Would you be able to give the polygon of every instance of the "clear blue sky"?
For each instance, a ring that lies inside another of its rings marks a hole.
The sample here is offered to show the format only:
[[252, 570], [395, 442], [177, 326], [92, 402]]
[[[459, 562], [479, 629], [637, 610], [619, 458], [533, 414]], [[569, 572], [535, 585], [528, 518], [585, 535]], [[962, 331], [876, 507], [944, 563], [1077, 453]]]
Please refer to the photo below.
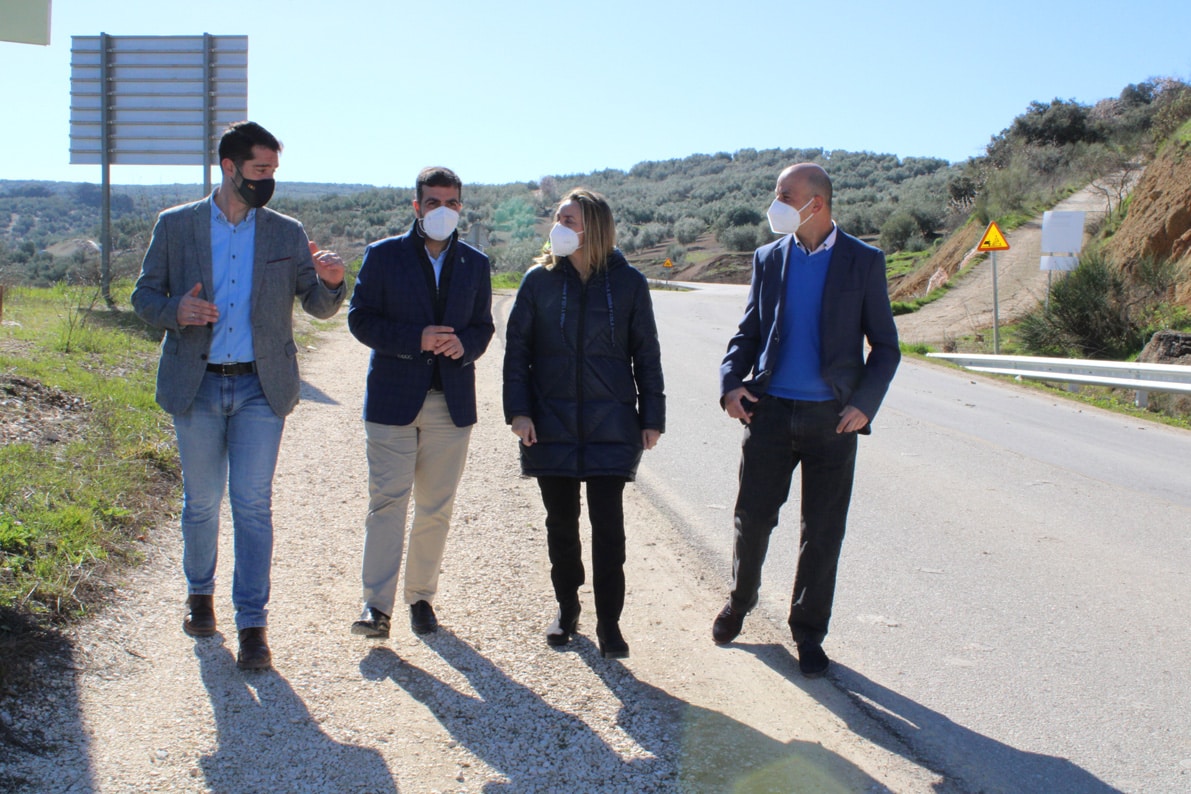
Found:
[[[1191, 80], [1191, 4], [1183, 0], [1007, 0], [996, 5], [946, 1], [804, 3], [796, 0], [541, 2], [314, 0], [54, 0], [50, 47], [0, 42], [0, 178], [100, 182], [99, 166], [69, 165], [70, 47], [74, 35], [247, 35], [249, 40], [249, 115], [284, 141], [279, 180], [410, 186], [422, 165], [446, 164], [471, 183], [500, 183], [610, 168], [626, 169], [638, 162], [749, 148], [816, 147], [962, 160], [975, 155], [1034, 100], [1071, 99], [1090, 104], [1155, 75]], [[201, 167], [112, 167], [114, 184], [201, 183]]]

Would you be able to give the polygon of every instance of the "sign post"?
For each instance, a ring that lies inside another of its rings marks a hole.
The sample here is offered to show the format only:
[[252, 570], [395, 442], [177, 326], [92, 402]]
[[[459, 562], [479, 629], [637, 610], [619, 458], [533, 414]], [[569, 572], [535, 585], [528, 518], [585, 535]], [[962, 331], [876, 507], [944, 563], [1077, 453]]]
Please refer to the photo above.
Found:
[[663, 264], [664, 269], [665, 269], [667, 286], [669, 286], [672, 275], [674, 265], [671, 259], [667, 258]]
[[998, 225], [995, 221], [991, 221], [977, 247], [978, 252], [991, 252], [992, 277], [993, 285], [994, 319], [993, 329], [994, 333], [994, 354], [999, 355], [999, 309], [997, 285], [997, 266], [996, 251], [1009, 250], [1010, 247]]

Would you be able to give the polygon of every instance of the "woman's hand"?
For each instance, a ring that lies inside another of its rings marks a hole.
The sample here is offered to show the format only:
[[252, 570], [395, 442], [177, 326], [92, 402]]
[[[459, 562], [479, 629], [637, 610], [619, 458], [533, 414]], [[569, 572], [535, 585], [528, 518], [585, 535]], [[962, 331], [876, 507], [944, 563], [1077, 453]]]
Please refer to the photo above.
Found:
[[650, 450], [655, 447], [661, 435], [659, 431], [655, 429], [642, 429], [642, 441], [644, 450]]
[[517, 416], [512, 419], [511, 426], [512, 432], [520, 438], [522, 445], [531, 446], [535, 444], [537, 440], [534, 424], [531, 418], [526, 416]]

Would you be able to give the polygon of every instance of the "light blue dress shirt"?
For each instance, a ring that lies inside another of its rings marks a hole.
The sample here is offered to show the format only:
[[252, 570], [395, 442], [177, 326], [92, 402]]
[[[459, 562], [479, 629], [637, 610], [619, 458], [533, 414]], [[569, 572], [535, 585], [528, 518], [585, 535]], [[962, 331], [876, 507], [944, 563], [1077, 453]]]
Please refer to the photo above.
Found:
[[444, 247], [437, 258], [432, 255], [428, 248], [425, 249], [433, 269], [436, 286], [440, 285], [441, 274], [449, 247]]
[[214, 283], [214, 301], [219, 311], [219, 319], [214, 325], [209, 356], [209, 363], [219, 364], [252, 362], [255, 358], [251, 322], [251, 302], [253, 275], [255, 232], [255, 209], [250, 209], [246, 217], [237, 225], [233, 226], [218, 207], [213, 194], [210, 199], [212, 267]]

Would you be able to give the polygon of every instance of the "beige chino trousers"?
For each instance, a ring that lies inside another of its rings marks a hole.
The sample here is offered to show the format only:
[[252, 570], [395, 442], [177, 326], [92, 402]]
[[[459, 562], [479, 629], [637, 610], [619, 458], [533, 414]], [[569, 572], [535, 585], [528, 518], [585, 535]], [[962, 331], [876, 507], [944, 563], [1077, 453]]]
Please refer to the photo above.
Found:
[[466, 463], [471, 427], [457, 427], [451, 419], [443, 393], [430, 392], [413, 424], [398, 426], [365, 422], [367, 459], [369, 468], [369, 508], [365, 523], [365, 537], [362, 568], [362, 595], [365, 605], [392, 616], [405, 542], [408, 506], [412, 491], [414, 507], [404, 578], [404, 602], [411, 605], [422, 599], [433, 604], [457, 487]]

